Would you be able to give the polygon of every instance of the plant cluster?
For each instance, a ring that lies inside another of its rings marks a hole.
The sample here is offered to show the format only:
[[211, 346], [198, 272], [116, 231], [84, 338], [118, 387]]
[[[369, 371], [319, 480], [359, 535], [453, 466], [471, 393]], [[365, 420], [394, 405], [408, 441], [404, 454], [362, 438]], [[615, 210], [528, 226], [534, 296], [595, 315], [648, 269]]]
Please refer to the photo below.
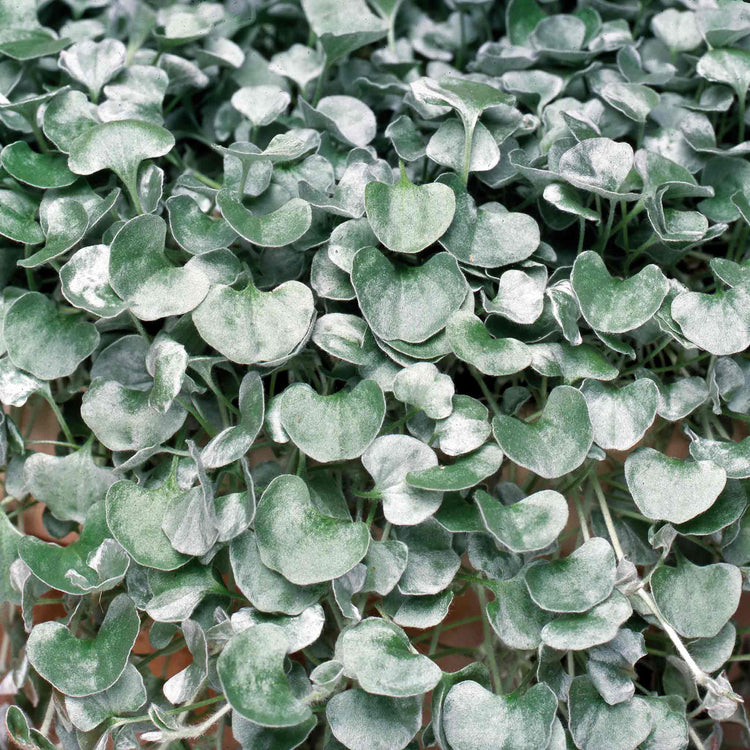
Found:
[[[106, 0], [0, 0], [0, 400], [6, 408], [0, 430], [5, 493], [0, 514], [0, 593], [3, 633], [0, 661], [7, 736], [24, 748], [222, 747], [263, 749], [664, 750], [749, 741], [741, 693], [746, 681], [735, 616], [749, 565], [750, 345], [750, 141], [744, 141], [750, 80], [750, 5], [738, 1], [246, 0], [182, 3]], [[180, 672], [152, 670], [154, 661], [179, 652], [189, 657]], [[35, 417], [52, 413], [55, 439], [36, 439]], [[48, 541], [23, 530], [36, 510]], [[484, 635], [479, 646], [455, 636], [468, 627]]]

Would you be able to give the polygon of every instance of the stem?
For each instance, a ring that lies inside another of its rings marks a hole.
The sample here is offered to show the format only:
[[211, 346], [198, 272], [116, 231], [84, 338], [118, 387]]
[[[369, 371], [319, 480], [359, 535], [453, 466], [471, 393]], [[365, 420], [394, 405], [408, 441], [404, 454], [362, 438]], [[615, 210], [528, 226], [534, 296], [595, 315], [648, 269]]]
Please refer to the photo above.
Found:
[[49, 148], [41, 130], [36, 121], [36, 112], [34, 117], [28, 119], [32, 132], [39, 147], [42, 153], [45, 154], [49, 153]]
[[54, 716], [54, 691], [51, 695], [45, 711], [44, 718], [39, 730], [42, 735], [46, 737], [49, 733]]
[[464, 150], [462, 172], [461, 176], [463, 184], [466, 186], [468, 182], [472, 149], [474, 127], [470, 128], [468, 127], [468, 123], [464, 122], [465, 139], [464, 140]]
[[609, 204], [609, 208], [607, 221], [599, 246], [599, 254], [602, 255], [606, 248], [607, 243], [611, 235], [616, 205], [616, 201], [610, 199]]
[[584, 510], [577, 492], [573, 491], [572, 495], [576, 509], [584, 541], [585, 542], [590, 539], [590, 533], [587, 524]]
[[746, 99], [746, 92], [738, 94], [738, 104], [739, 114], [738, 123], [738, 141], [740, 142], [744, 141], [745, 129], [745, 121]]
[[76, 449], [79, 447], [75, 444], [75, 439], [58, 405], [54, 400], [51, 394], [43, 393], [43, 396], [49, 405], [54, 414], [63, 433], [68, 443], [75, 445]]
[[607, 502], [597, 476], [594, 472], [591, 476], [592, 485], [594, 489], [605, 523], [618, 563], [625, 557], [608, 507]]
[[698, 750], [705, 750], [704, 744], [700, 737], [697, 733], [692, 726], [688, 725], [688, 731], [690, 739]]
[[312, 105], [316, 107], [321, 97], [325, 78], [328, 72], [329, 64], [327, 56], [322, 70], [317, 80]]
[[487, 601], [483, 585], [476, 585], [475, 588], [479, 602], [482, 615], [482, 625], [483, 629], [485, 650], [487, 655], [492, 683], [495, 693], [501, 688], [501, 680], [494, 647], [491, 628], [486, 613], [486, 607]]
[[472, 376], [479, 386], [489, 405], [494, 414], [498, 416], [502, 414], [502, 413], [493, 394], [489, 390], [480, 373], [471, 365], [467, 365], [469, 371]]
[[578, 247], [577, 251], [579, 255], [582, 252], [584, 244], [585, 232], [585, 218], [579, 215], [579, 234]]

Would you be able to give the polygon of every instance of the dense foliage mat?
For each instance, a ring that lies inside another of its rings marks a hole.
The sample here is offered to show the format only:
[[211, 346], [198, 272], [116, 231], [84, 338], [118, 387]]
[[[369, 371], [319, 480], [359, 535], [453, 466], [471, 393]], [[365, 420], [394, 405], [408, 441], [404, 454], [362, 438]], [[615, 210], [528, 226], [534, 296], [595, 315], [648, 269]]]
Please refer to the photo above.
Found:
[[0, 0], [0, 400], [6, 408], [0, 427], [4, 491], [0, 516], [1, 683], [5, 733], [23, 748], [238, 747], [262, 749], [647, 750], [750, 745], [743, 698], [749, 676], [735, 619], [749, 570], [750, 255], [750, 141], [745, 140], [750, 69], [750, 5], [733, 0], [509, 0], [241, 0], [183, 3], [100, 0]]

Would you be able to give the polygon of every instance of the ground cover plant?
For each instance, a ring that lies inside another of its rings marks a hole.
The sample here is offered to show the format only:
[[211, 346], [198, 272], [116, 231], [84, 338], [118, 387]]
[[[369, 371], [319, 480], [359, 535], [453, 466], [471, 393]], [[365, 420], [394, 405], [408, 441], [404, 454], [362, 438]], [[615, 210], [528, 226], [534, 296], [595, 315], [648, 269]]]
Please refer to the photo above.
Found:
[[749, 567], [750, 260], [750, 141], [745, 140], [750, 69], [750, 5], [736, 1], [240, 0], [180, 4], [123, 0], [0, 0], [0, 402], [0, 460], [5, 476], [0, 525], [0, 691], [5, 701], [3, 739], [25, 748], [194, 747], [492, 750], [608, 750], [748, 747], [747, 671], [739, 609]]

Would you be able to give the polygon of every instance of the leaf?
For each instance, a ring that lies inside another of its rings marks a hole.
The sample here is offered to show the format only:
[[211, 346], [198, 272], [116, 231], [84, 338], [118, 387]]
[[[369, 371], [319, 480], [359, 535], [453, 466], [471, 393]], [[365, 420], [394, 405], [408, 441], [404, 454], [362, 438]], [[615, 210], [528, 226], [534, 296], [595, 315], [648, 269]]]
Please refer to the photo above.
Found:
[[212, 439], [201, 451], [201, 460], [207, 469], [221, 467], [238, 460], [249, 451], [263, 424], [265, 411], [264, 406], [264, 393], [261, 377], [255, 372], [249, 372], [241, 381], [239, 391], [239, 416], [236, 426], [226, 428]]
[[460, 311], [453, 314], [449, 319], [446, 331], [451, 347], [458, 358], [472, 365], [486, 375], [497, 377], [513, 374], [522, 371], [532, 363], [531, 354], [528, 347], [522, 342], [512, 338], [493, 338], [481, 320], [469, 311]]
[[260, 85], [256, 86], [246, 86], [235, 91], [231, 98], [231, 103], [233, 107], [251, 122], [253, 129], [269, 125], [277, 119], [287, 108], [291, 100], [288, 92], [276, 86], [268, 85]]
[[79, 249], [60, 270], [61, 287], [64, 298], [74, 306], [104, 318], [114, 318], [128, 308], [127, 304], [116, 295], [109, 282], [110, 248], [106, 245], [91, 245]]
[[502, 462], [503, 454], [499, 447], [490, 443], [483, 446], [474, 452], [463, 455], [450, 465], [432, 467], [418, 471], [410, 471], [406, 478], [409, 485], [420, 489], [444, 492], [458, 491], [474, 487], [498, 471]]
[[319, 38], [325, 52], [328, 64], [352, 52], [385, 36], [389, 25], [372, 13], [363, 0], [304, 0], [302, 7], [313, 31]]
[[256, 512], [255, 527], [260, 555], [265, 565], [279, 572], [292, 583], [303, 586], [331, 580], [345, 574], [365, 556], [370, 540], [369, 530], [364, 523], [335, 518], [322, 514], [312, 502], [308, 488], [303, 480], [293, 475], [281, 475], [273, 480], [262, 495]]
[[434, 520], [429, 518], [418, 525], [405, 526], [398, 529], [399, 540], [408, 546], [407, 566], [398, 584], [399, 593], [419, 596], [437, 594], [449, 587], [460, 565], [460, 559], [452, 547], [452, 535]]
[[421, 701], [418, 696], [402, 699], [369, 694], [355, 688], [335, 695], [326, 705], [326, 716], [334, 737], [351, 750], [389, 750], [393, 748], [404, 748], [416, 734], [421, 725]]
[[36, 537], [26, 536], [18, 544], [19, 555], [29, 567], [35, 576], [50, 587], [75, 595], [81, 595], [109, 590], [115, 587], [126, 574], [130, 560], [116, 542], [110, 538], [105, 519], [104, 504], [100, 502], [92, 506], [86, 515], [84, 526], [79, 539], [65, 547], [43, 542]]
[[193, 314], [193, 321], [202, 338], [214, 348], [232, 361], [242, 364], [270, 363], [288, 357], [304, 339], [313, 320], [314, 306], [312, 294], [309, 288], [297, 281], [287, 281], [269, 292], [262, 292], [249, 280], [247, 286], [238, 291], [224, 285], [215, 285]]
[[266, 727], [289, 727], [310, 720], [311, 710], [295, 696], [283, 669], [283, 664], [287, 649], [287, 642], [282, 629], [272, 624], [261, 624], [233, 636], [221, 652], [217, 664], [218, 676], [227, 699], [234, 710], [254, 723]]
[[377, 490], [382, 496], [384, 515], [389, 522], [398, 525], [415, 525], [430, 517], [438, 508], [442, 500], [442, 493], [410, 487], [405, 479], [409, 473], [437, 467], [438, 462], [437, 457], [432, 449], [415, 438], [404, 435], [384, 435], [376, 439], [363, 454], [362, 459], [363, 466], [373, 479]]
[[677, 295], [672, 302], [671, 309], [672, 316], [688, 339], [699, 347], [716, 355], [726, 355], [742, 351], [750, 345], [750, 318], [748, 314], [750, 292], [744, 287], [738, 286], [726, 291], [719, 291], [709, 294], [694, 292], [685, 292]]
[[482, 490], [478, 490], [474, 496], [487, 531], [503, 546], [515, 552], [525, 552], [544, 549], [555, 541], [565, 526], [568, 518], [568, 508], [563, 496], [553, 490], [542, 490], [526, 497], [511, 505], [506, 506]]
[[311, 225], [312, 217], [310, 205], [306, 201], [296, 198], [291, 200], [274, 211], [264, 215], [254, 215], [243, 206], [239, 198], [228, 190], [221, 190], [217, 196], [217, 204], [228, 225], [245, 240], [259, 246], [268, 247], [281, 247], [295, 242], [307, 232]]
[[573, 288], [580, 304], [582, 315], [593, 329], [607, 333], [623, 333], [639, 327], [652, 318], [666, 297], [669, 289], [668, 281], [656, 265], [647, 266], [634, 276], [624, 280], [610, 276], [601, 257], [593, 251], [586, 251], [577, 257], [571, 277]]
[[750, 85], [750, 55], [745, 49], [711, 49], [698, 60], [696, 72], [707, 80], [730, 86], [741, 101], [743, 101]]
[[739, 568], [725, 563], [720, 563], [702, 566], [695, 565], [686, 559], [678, 556], [677, 567], [663, 566], [654, 571], [650, 581], [653, 595], [660, 612], [679, 634], [689, 638], [708, 638], [716, 636], [739, 606], [742, 586], [742, 578]]
[[620, 628], [632, 614], [633, 610], [627, 598], [616, 589], [608, 599], [583, 613], [564, 614], [548, 623], [543, 627], [541, 635], [542, 642], [552, 648], [559, 650], [583, 650], [609, 642], [616, 636]]
[[492, 423], [494, 436], [506, 455], [514, 462], [545, 478], [559, 477], [572, 471], [583, 463], [594, 439], [585, 399], [581, 393], [569, 386], [557, 386], [552, 390], [542, 413], [538, 420], [532, 423], [526, 423], [507, 415], [496, 415]]
[[204, 213], [192, 198], [186, 195], [177, 195], [169, 198], [166, 202], [166, 206], [169, 213], [169, 224], [172, 235], [182, 248], [193, 255], [199, 255], [230, 246], [238, 236], [234, 231], [225, 221], [215, 219]]
[[544, 626], [554, 617], [536, 606], [530, 596], [521, 574], [512, 578], [494, 581], [491, 587], [496, 597], [486, 605], [487, 619], [500, 640], [509, 648], [530, 650], [535, 649], [541, 644], [541, 633]]
[[370, 227], [380, 242], [394, 252], [410, 254], [418, 253], [436, 242], [450, 226], [455, 210], [455, 196], [448, 186], [438, 183], [424, 185], [415, 185], [408, 180], [406, 172], [402, 170], [401, 180], [394, 185], [378, 182], [369, 182], [365, 189], [365, 206]]
[[728, 478], [741, 479], [750, 477], [750, 439], [746, 438], [738, 442], [730, 441], [718, 441], [703, 439], [696, 435], [691, 435], [690, 454], [696, 461], [711, 461], [725, 469]]
[[4, 147], [0, 155], [0, 161], [3, 167], [9, 174], [22, 182], [38, 188], [58, 188], [70, 185], [78, 178], [67, 168], [67, 158], [64, 154], [56, 153], [38, 153], [32, 150], [25, 141], [17, 141]]
[[325, 585], [317, 584], [303, 587], [294, 585], [280, 574], [266, 567], [261, 560], [254, 532], [246, 531], [230, 542], [230, 560], [238, 588], [246, 595], [255, 608], [262, 612], [280, 612], [287, 615], [298, 615], [317, 602], [326, 591]]
[[71, 171], [80, 175], [89, 175], [105, 169], [113, 171], [122, 182], [138, 211], [139, 204], [137, 185], [137, 174], [139, 165], [145, 160], [163, 156], [171, 150], [175, 142], [171, 133], [158, 125], [140, 120], [123, 119], [102, 123], [83, 132], [70, 144], [68, 166]]
[[608, 705], [601, 697], [589, 678], [585, 676], [579, 676], [574, 679], [570, 687], [569, 699], [570, 709], [570, 730], [576, 745], [581, 750], [594, 750], [605, 747], [615, 750], [635, 750], [649, 735], [653, 725], [647, 700], [638, 696], [612, 706]]
[[308, 384], [293, 384], [284, 391], [281, 403], [281, 424], [295, 445], [306, 455], [322, 463], [358, 458], [373, 441], [379, 432], [385, 415], [385, 398], [379, 386], [373, 380], [362, 380], [351, 390], [342, 390], [327, 396], [318, 395]]
[[144, 488], [131, 481], [125, 480], [117, 482], [110, 487], [106, 495], [106, 519], [109, 529], [116, 540], [139, 565], [160, 570], [173, 570], [188, 562], [189, 557], [176, 551], [172, 546], [162, 527], [169, 507], [174, 499], [183, 493], [176, 483], [174, 477], [170, 477], [161, 485], [150, 489]]
[[28, 292], [15, 300], [5, 313], [4, 326], [4, 336], [9, 355], [14, 365], [43, 380], [50, 380], [71, 375], [76, 369], [98, 346], [100, 338], [97, 329], [79, 315], [66, 315], [46, 296], [38, 292]]
[[362, 313], [375, 334], [387, 341], [396, 339], [412, 343], [419, 343], [426, 340], [444, 328], [450, 315], [459, 309], [467, 293], [466, 282], [455, 260], [446, 253], [437, 253], [420, 266], [393, 265], [374, 247], [361, 248], [355, 257], [352, 269], [352, 281]]
[[49, 205], [46, 213], [42, 218], [42, 225], [46, 234], [46, 242], [43, 248], [25, 258], [18, 261], [18, 265], [24, 268], [36, 268], [64, 254], [80, 241], [86, 232], [89, 224], [89, 218], [82, 204], [72, 198], [60, 198]]
[[564, 153], [560, 159], [558, 170], [563, 179], [576, 187], [594, 193], [610, 200], [633, 200], [637, 195], [623, 190], [626, 179], [634, 164], [633, 148], [627, 143], [615, 141], [609, 138], [590, 138], [579, 143]]
[[417, 652], [404, 632], [397, 626], [379, 618], [367, 618], [356, 625], [343, 631], [337, 643], [337, 651], [344, 666], [344, 673], [349, 677], [357, 680], [361, 689], [370, 694], [398, 698], [422, 695], [436, 686], [442, 673], [439, 667], [427, 657]]
[[473, 199], [455, 176], [448, 175], [440, 179], [455, 193], [456, 211], [449, 229], [440, 239], [440, 244], [461, 262], [484, 268], [495, 268], [524, 260], [532, 255], [539, 246], [540, 237], [538, 223], [528, 214], [507, 211], [500, 204], [487, 203], [477, 208]]
[[303, 98], [299, 101], [306, 124], [310, 127], [329, 132], [345, 145], [352, 147], [365, 147], [374, 139], [377, 129], [377, 125], [374, 113], [366, 103], [354, 97], [341, 95], [323, 97], [313, 109]]
[[627, 83], [613, 82], [604, 86], [601, 91], [601, 95], [607, 103], [630, 119], [640, 123], [645, 123], [649, 113], [659, 104], [659, 94], [651, 88], [638, 83]]
[[41, 229], [34, 219], [38, 204], [22, 194], [13, 192], [9, 190], [0, 190], [0, 235], [16, 242], [32, 245], [44, 242], [44, 235]]
[[534, 685], [523, 695], [495, 695], [474, 681], [468, 680], [454, 685], [449, 691], [445, 699], [442, 721], [446, 739], [455, 750], [487, 750], [498, 748], [525, 747], [548, 747], [558, 701], [551, 689], [545, 684]]
[[83, 522], [90, 507], [104, 498], [108, 489], [116, 480], [113, 472], [96, 464], [92, 457], [91, 444], [89, 441], [84, 447], [64, 457], [54, 456], [43, 453], [35, 453], [28, 457], [24, 464], [23, 472], [26, 485], [37, 501], [44, 503], [56, 518], [65, 521]]
[[538, 606], [548, 611], [570, 613], [585, 612], [608, 598], [615, 584], [615, 558], [611, 545], [605, 540], [599, 537], [592, 537], [577, 548], [566, 558], [553, 561], [540, 560], [525, 569], [525, 580], [531, 597]]
[[27, 653], [30, 662], [37, 672], [63, 694], [74, 697], [83, 697], [106, 690], [116, 683], [126, 668], [128, 657], [137, 637], [139, 626], [138, 615], [131, 599], [126, 594], [120, 594], [110, 604], [95, 639], [78, 639], [60, 622], [46, 622], [35, 626], [28, 638]]
[[394, 379], [393, 390], [396, 399], [421, 410], [429, 417], [435, 419], [447, 418], [452, 410], [452, 400], [454, 393], [454, 385], [449, 376], [441, 374], [432, 363], [421, 362], [402, 369]]
[[83, 732], [90, 731], [111, 717], [124, 713], [130, 713], [135, 712], [143, 706], [147, 699], [147, 694], [143, 679], [138, 671], [132, 664], [128, 663], [122, 674], [114, 684], [106, 690], [89, 696], [81, 697], [65, 697], [65, 706], [68, 716], [75, 727]]
[[106, 381], [100, 378], [94, 380], [84, 395], [80, 415], [99, 440], [109, 449], [119, 451], [135, 451], [160, 444], [177, 432], [184, 422], [188, 412], [175, 401], [164, 415], [149, 407], [149, 392], [129, 388], [113, 381]]
[[11, 581], [11, 567], [18, 558], [18, 543], [24, 537], [10, 521], [4, 511], [0, 515], [0, 602], [4, 603], [19, 604], [20, 600], [19, 594], [13, 587]]
[[605, 450], [627, 450], [636, 444], [644, 435], [655, 419], [659, 400], [659, 391], [654, 382], [644, 378], [619, 388], [588, 379], [582, 383], [581, 390], [586, 400], [595, 443]]
[[117, 232], [110, 248], [109, 281], [115, 292], [126, 301], [136, 317], [148, 321], [186, 313], [198, 306], [208, 293], [209, 281], [203, 273], [191, 266], [191, 261], [183, 267], [176, 267], [168, 260], [165, 253], [166, 223], [159, 217], [148, 214], [135, 217], [129, 221]]
[[87, 88], [92, 101], [96, 102], [102, 87], [118, 73], [126, 64], [126, 46], [117, 39], [104, 39], [97, 42], [87, 39], [77, 42], [59, 54], [58, 66], [75, 80]]
[[646, 517], [668, 521], [672, 523], [683, 523], [708, 510], [716, 500], [726, 484], [726, 471], [710, 461], [687, 461], [668, 457], [651, 448], [641, 448], [628, 456], [625, 463], [625, 475], [628, 488], [638, 508]]

